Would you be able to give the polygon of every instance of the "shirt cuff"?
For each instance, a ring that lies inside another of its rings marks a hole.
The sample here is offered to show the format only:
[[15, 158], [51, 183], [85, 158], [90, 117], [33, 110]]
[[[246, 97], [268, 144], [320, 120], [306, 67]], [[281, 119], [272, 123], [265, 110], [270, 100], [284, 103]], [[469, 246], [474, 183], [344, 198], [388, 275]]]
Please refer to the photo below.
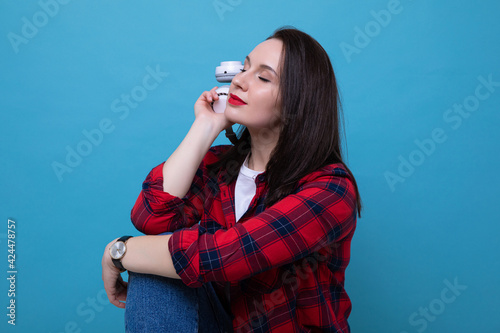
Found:
[[174, 232], [170, 238], [168, 244], [168, 246], [176, 272], [180, 277], [183, 283], [189, 287], [196, 288], [201, 287], [204, 282], [200, 274], [200, 262], [198, 244], [200, 229], [200, 225], [196, 224], [190, 228], [181, 229]]
[[164, 163], [161, 164], [152, 169], [143, 183], [142, 188], [144, 196], [148, 203], [151, 209], [154, 214], [163, 214], [168, 211], [180, 208], [183, 204], [183, 200], [166, 192], [163, 191], [163, 167]]

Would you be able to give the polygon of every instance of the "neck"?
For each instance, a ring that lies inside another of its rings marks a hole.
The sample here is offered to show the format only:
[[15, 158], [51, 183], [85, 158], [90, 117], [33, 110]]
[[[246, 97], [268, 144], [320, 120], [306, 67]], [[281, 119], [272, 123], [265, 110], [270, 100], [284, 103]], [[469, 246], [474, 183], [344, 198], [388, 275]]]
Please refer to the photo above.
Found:
[[274, 133], [270, 131], [269, 136], [259, 135], [253, 135], [250, 132], [251, 138], [251, 154], [248, 160], [248, 167], [253, 170], [258, 171], [265, 171], [267, 163], [269, 162], [270, 156], [277, 143], [278, 135], [273, 135]]

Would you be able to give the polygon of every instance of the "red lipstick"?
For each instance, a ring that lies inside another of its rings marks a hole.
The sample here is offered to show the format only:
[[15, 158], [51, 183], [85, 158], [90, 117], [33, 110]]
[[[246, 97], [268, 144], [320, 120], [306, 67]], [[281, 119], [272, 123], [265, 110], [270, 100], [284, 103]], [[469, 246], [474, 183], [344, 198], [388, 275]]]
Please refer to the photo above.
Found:
[[229, 103], [233, 105], [245, 105], [248, 103], [246, 103], [237, 96], [233, 94], [230, 94], [230, 98], [228, 100]]

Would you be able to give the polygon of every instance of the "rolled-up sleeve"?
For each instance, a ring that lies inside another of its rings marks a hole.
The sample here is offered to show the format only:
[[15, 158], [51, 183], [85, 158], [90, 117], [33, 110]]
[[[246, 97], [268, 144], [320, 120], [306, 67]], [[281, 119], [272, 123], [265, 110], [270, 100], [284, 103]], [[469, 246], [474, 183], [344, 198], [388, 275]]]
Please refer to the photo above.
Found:
[[159, 234], [165, 232], [171, 232], [183, 228], [187, 228], [197, 223], [200, 219], [203, 213], [204, 205], [207, 205], [205, 186], [208, 177], [210, 176], [206, 166], [216, 159], [215, 155], [219, 151], [215, 148], [211, 148], [201, 163], [195, 175], [191, 186], [188, 192], [184, 198], [180, 198], [163, 191], [163, 167], [164, 163], [162, 163], [151, 170], [142, 185], [142, 189], [131, 211], [131, 219], [136, 229], [146, 234]]
[[207, 233], [203, 226], [197, 225], [185, 230], [177, 230], [169, 240], [169, 249], [177, 272], [185, 284], [191, 287], [198, 287], [209, 281], [239, 281], [273, 268], [294, 262], [312, 253], [341, 240], [355, 230], [356, 216], [356, 194], [352, 184], [345, 170], [338, 168], [320, 174], [314, 179], [302, 185], [297, 192], [286, 197], [257, 215], [226, 230], [218, 230], [213, 234]]

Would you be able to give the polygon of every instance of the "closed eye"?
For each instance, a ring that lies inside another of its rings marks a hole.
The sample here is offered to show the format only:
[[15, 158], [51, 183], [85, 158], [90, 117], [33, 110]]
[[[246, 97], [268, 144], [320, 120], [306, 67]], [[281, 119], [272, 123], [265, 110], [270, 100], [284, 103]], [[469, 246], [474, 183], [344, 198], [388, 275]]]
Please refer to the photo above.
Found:
[[[259, 75], [259, 79], [265, 82], [270, 82], [270, 80], [260, 76]], [[240, 71], [241, 73], [246, 72], [246, 69], [241, 69]]]

